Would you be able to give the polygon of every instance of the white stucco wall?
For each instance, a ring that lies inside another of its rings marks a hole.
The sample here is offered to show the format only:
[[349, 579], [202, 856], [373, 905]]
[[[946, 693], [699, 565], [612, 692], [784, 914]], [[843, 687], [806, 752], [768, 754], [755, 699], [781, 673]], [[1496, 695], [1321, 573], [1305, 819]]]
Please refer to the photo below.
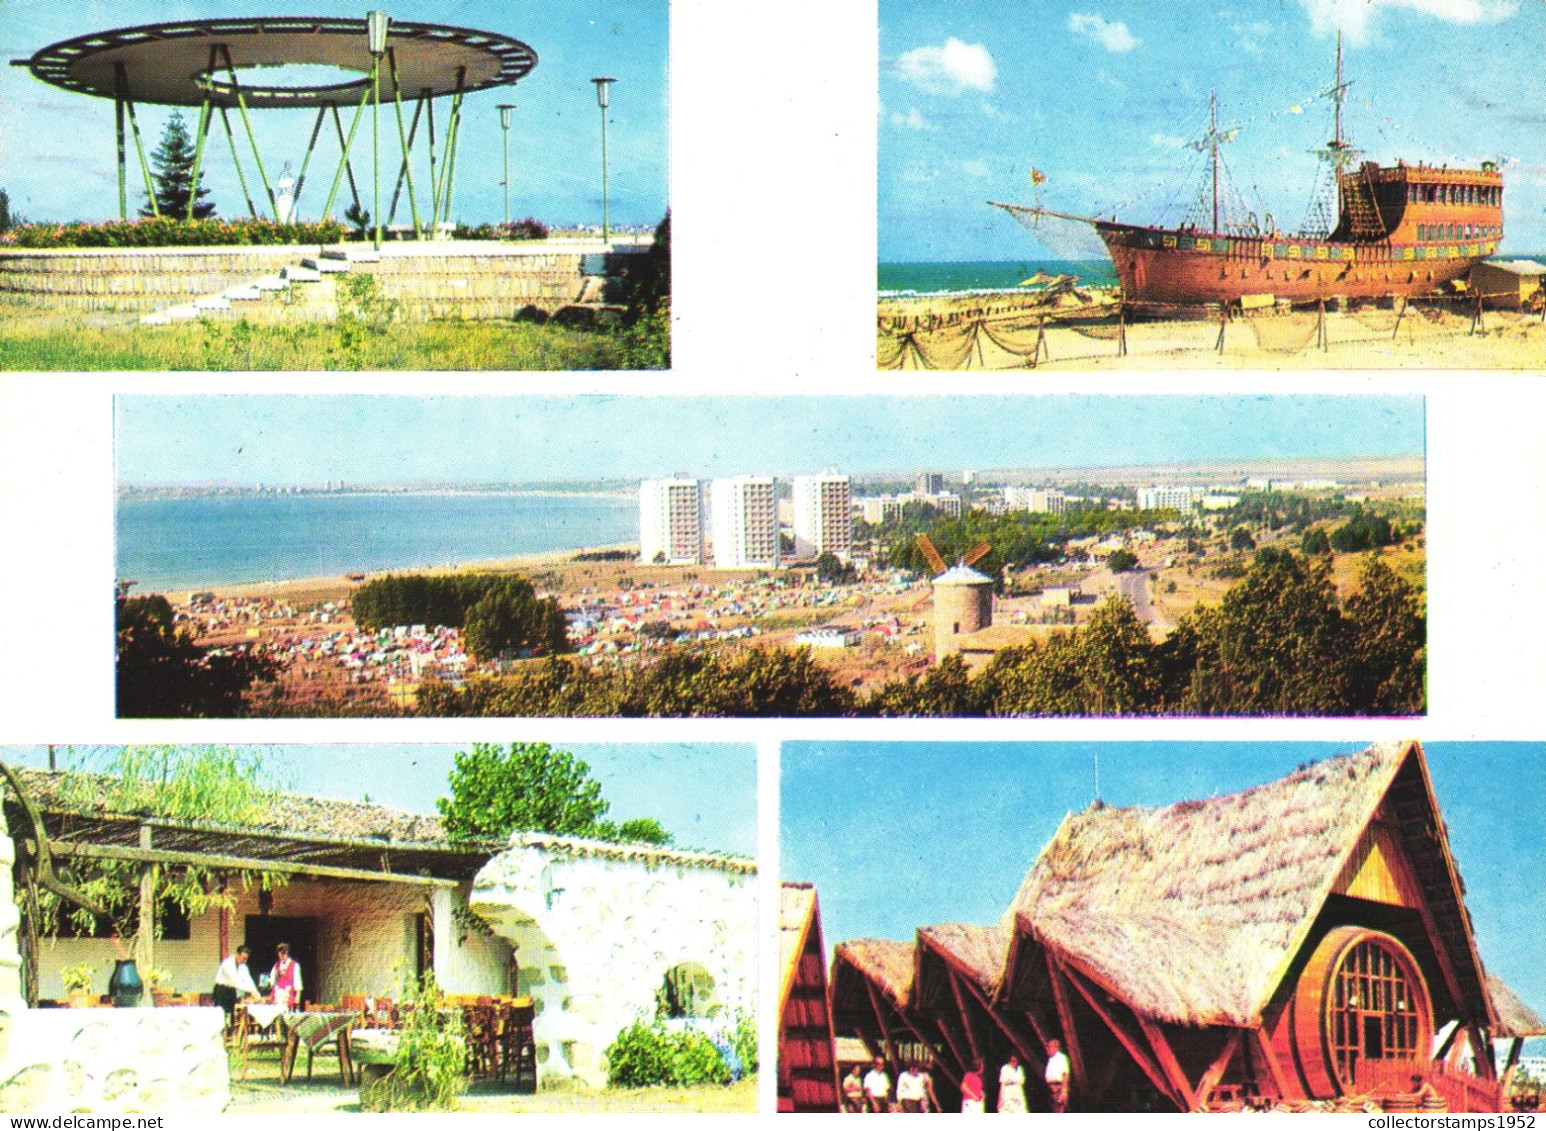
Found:
[[[310, 1001], [337, 1002], [346, 992], [393, 998], [400, 993], [403, 976], [415, 973], [419, 912], [435, 914], [435, 963], [440, 985], [450, 993], [503, 993], [507, 986], [508, 943], [480, 936], [458, 941], [463, 932], [452, 919], [452, 909], [458, 901], [465, 903], [465, 891], [372, 881], [310, 880], [300, 876], [274, 891], [271, 914], [278, 917], [313, 918], [318, 921], [318, 970], [303, 970]], [[171, 972], [174, 991], [209, 993], [220, 960], [218, 914], [210, 912], [192, 921], [189, 940], [157, 940], [154, 964]], [[99, 969], [97, 992], [104, 994], [117, 952], [111, 939], [62, 939], [42, 944], [39, 997], [59, 1000], [65, 996], [59, 971], [82, 961], [91, 961]], [[243, 891], [231, 916], [230, 946], [242, 943], [246, 917], [259, 914], [258, 890]]]
[[222, 1112], [230, 1100], [228, 1064], [221, 1038], [224, 1014], [216, 1008], [147, 1009], [29, 1010], [21, 998], [19, 980], [18, 910], [12, 889], [13, 845], [0, 810], [0, 1112], [78, 1112], [112, 1114], [165, 1111], [194, 1114]]
[[597, 1086], [606, 1083], [604, 1052], [621, 1029], [638, 1017], [654, 1018], [657, 992], [670, 968], [689, 962], [703, 967], [714, 979], [716, 1001], [727, 1016], [756, 1008], [757, 900], [755, 868], [751, 861], [519, 833], [508, 850], [492, 859], [477, 875], [471, 895], [471, 909], [517, 947], [522, 991], [535, 999], [539, 1071], [545, 1078], [575, 1077]]

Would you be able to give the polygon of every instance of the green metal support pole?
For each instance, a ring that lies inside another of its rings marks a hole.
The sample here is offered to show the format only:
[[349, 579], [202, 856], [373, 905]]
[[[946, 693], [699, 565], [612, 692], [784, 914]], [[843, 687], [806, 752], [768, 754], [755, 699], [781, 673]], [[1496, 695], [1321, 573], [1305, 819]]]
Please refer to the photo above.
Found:
[[226, 107], [220, 106], [219, 111], [228, 140], [233, 162], [250, 216], [254, 219], [258, 218], [257, 210], [253, 201], [241, 166], [237, 147]]
[[349, 158], [354, 132], [357, 127], [364, 108], [369, 98], [368, 87], [349, 130], [347, 141], [344, 133], [336, 106], [333, 107], [333, 118], [343, 158], [343, 168], [347, 174], [352, 200], [357, 210], [361, 207], [357, 186]]
[[197, 203], [197, 191], [201, 175], [203, 154], [212, 120], [212, 101], [207, 95], [201, 106], [195, 149], [195, 157], [192, 171], [188, 202], [185, 219], [190, 221], [194, 219], [195, 207]]
[[[400, 191], [404, 175], [407, 179], [410, 206], [416, 239], [422, 239], [422, 231], [411, 174], [410, 157], [412, 135], [406, 132], [403, 119], [401, 93], [394, 50], [389, 48], [387, 54], [392, 85], [395, 110], [402, 153], [402, 164], [397, 186]], [[395, 216], [398, 194], [394, 191], [391, 216]]]
[[457, 83], [450, 113], [441, 161], [440, 177], [436, 185], [433, 214], [433, 222], [438, 234], [438, 227], [442, 219], [442, 212], [449, 213], [449, 194], [448, 190], [451, 170], [451, 158], [462, 94], [462, 83], [465, 76], [465, 68], [459, 68], [457, 74]]
[[301, 194], [305, 181], [307, 169], [327, 113], [327, 107], [323, 106], [318, 108], [318, 114], [303, 159], [302, 165], [296, 183], [292, 208], [292, 223], [298, 214], [299, 202]]
[[[359, 103], [347, 139], [344, 139], [336, 105], [332, 107], [335, 123], [338, 127], [342, 146], [342, 155], [340, 165], [328, 197], [326, 206], [322, 214], [324, 220], [330, 217], [337, 192], [345, 172], [349, 167], [349, 157], [354, 135], [369, 97], [368, 89]], [[353, 192], [353, 176], [350, 168], [349, 179]], [[358, 204], [357, 192], [354, 198]]]
[[382, 218], [380, 208], [379, 141], [380, 67], [380, 59], [373, 55], [371, 77], [372, 99], [372, 131], [373, 159], [372, 164], [374, 235], [374, 249], [379, 252], [382, 242]]
[[[134, 106], [130, 94], [126, 68], [122, 62], [116, 62], [115, 71], [121, 106], [126, 113], [145, 183], [148, 201], [154, 217], [159, 218], [161, 214], [154, 190], [154, 185], [138, 129]], [[127, 213], [126, 191], [123, 209]]]
[[263, 164], [260, 151], [252, 129], [243, 94], [237, 79], [232, 59], [228, 47], [221, 45], [226, 61], [227, 69], [236, 98], [239, 112], [253, 152], [258, 171], [276, 221], [278, 220], [277, 200]]
[[457, 80], [446, 137], [446, 153], [444, 161], [442, 192], [443, 200], [443, 213], [442, 222], [449, 223], [451, 208], [455, 166], [464, 93], [463, 87], [466, 71], [465, 67], [459, 67], [457, 71]]
[[608, 164], [607, 126], [607, 107], [601, 107], [603, 175], [603, 242], [610, 242], [609, 213]]
[[431, 199], [431, 239], [439, 233], [435, 228], [438, 215], [440, 185], [437, 172], [434, 109], [433, 99], [428, 88], [421, 88], [421, 101], [426, 105], [428, 129]]
[[120, 220], [128, 221], [127, 195], [126, 144], [126, 128], [124, 103], [121, 94], [115, 98], [117, 171], [120, 211]]
[[[391, 206], [388, 212], [388, 223], [393, 222], [404, 184], [411, 176], [411, 158], [418, 128], [423, 109], [423, 100], [415, 102], [415, 111], [407, 132], [406, 139], [403, 146], [403, 159], [394, 190]], [[413, 206], [413, 213], [416, 236], [422, 239], [423, 231], [416, 205], [416, 197], [410, 188], [410, 201]]]

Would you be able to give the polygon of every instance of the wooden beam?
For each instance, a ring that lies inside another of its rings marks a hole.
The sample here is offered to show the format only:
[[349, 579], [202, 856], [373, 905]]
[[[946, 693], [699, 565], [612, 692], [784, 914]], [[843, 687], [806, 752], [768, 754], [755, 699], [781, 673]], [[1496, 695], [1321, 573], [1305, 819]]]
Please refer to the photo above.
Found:
[[458, 880], [328, 865], [319, 865], [212, 854], [66, 842], [50, 840], [49, 846], [52, 853], [60, 856], [101, 859], [111, 859], [148, 864], [193, 864], [219, 869], [311, 875], [320, 877], [450, 888], [458, 887]]
[[881, 1032], [887, 1058], [893, 1067], [899, 1067], [900, 1063], [890, 1029], [886, 1022], [879, 995], [872, 981], [866, 977], [865, 983], [871, 1005]]
[[1476, 1075], [1482, 1079], [1493, 1081], [1497, 1079], [1496, 1065], [1492, 1043], [1488, 1040], [1477, 1022], [1473, 1021], [1467, 1024], [1468, 1037], [1471, 1046]]
[[1234, 1028], [1226, 1039], [1219, 1054], [1203, 1074], [1197, 1085], [1195, 1094], [1199, 1110], [1206, 1110], [1212, 1094], [1234, 1056], [1241, 1046], [1243, 1030]]
[[964, 983], [992, 1022], [996, 1025], [1020, 1057], [1023, 1062], [1034, 1065], [1041, 1061], [1044, 1070], [1044, 1057], [1034, 1055], [1028, 1042], [1010, 1026], [1007, 1020], [994, 1009], [985, 992], [974, 980], [967, 978]]
[[1042, 1061], [1046, 1058], [1045, 1050], [1051, 1038], [1041, 1019], [1037, 1017], [1034, 1010], [1028, 1009], [1022, 1013], [1043, 1050]]
[[[139, 893], [138, 926], [135, 937], [135, 959], [142, 974], [154, 968], [154, 944], [157, 933], [155, 889], [156, 883], [156, 865], [150, 862], [142, 862], [139, 871]], [[143, 823], [138, 830], [139, 849], [148, 852], [152, 850], [152, 829]]]
[[958, 977], [955, 971], [946, 964], [946, 977], [962, 1023], [962, 1027], [970, 1048], [973, 1062], [985, 1061], [985, 1053], [976, 1038], [972, 1021], [958, 983]]
[[1148, 1041], [1159, 1065], [1171, 1082], [1175, 1090], [1183, 1100], [1187, 1111], [1200, 1111], [1195, 1095], [1160, 1026], [1146, 1015], [1134, 1012], [1137, 1022]]
[[1083, 1094], [1087, 1079], [1082, 1051], [1074, 1025], [1072, 1011], [1062, 969], [1057, 959], [1049, 949], [1046, 954], [1054, 1000], [1059, 1019], [1059, 1023], [1069, 1059], [1074, 1088]]
[[1279, 1099], [1285, 1099], [1290, 1097], [1285, 1076], [1272, 1048], [1270, 1040], [1264, 1029], [1252, 1030], [1254, 1041], [1254, 1050], [1266, 1067]]
[[963, 1073], [969, 1069], [970, 1065], [951, 1033], [948, 1026], [943, 1018], [935, 1018], [934, 1022], [951, 1053], [960, 1067]]
[[1085, 986], [1083, 979], [1070, 972], [1069, 981], [1117, 1038], [1119, 1042], [1160, 1093], [1181, 1108], [1185, 1108], [1184, 1101], [1154, 1059], [1133, 1034], [1120, 1024], [1115, 1016], [1098, 998], [1097, 994]]
[[1461, 1023], [1457, 1020], [1434, 1054], [1434, 1061], [1445, 1061], [1451, 1052], [1462, 1029]]

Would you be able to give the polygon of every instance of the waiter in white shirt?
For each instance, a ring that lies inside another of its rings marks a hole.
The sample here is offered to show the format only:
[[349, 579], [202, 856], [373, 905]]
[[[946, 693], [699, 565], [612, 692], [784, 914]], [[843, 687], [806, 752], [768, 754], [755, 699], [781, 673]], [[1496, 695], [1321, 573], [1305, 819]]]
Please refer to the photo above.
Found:
[[212, 995], [216, 1004], [224, 1010], [229, 1024], [233, 1018], [235, 1006], [239, 1000], [258, 1000], [261, 996], [252, 978], [248, 963], [250, 951], [246, 945], [239, 945], [233, 954], [225, 958], [218, 967]]

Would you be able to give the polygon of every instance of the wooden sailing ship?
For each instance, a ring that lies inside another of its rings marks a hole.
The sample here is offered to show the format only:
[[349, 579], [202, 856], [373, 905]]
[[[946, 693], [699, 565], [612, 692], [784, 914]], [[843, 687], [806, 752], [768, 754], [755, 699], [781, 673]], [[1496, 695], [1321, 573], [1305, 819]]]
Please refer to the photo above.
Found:
[[1465, 275], [1473, 265], [1495, 252], [1503, 236], [1503, 183], [1497, 163], [1487, 162], [1474, 169], [1399, 162], [1392, 167], [1358, 159], [1358, 153], [1343, 134], [1342, 109], [1349, 83], [1343, 80], [1341, 42], [1338, 38], [1336, 83], [1326, 94], [1335, 104], [1335, 137], [1318, 153], [1333, 169], [1337, 204], [1335, 225], [1323, 233], [1285, 234], [1268, 217], [1231, 220], [1220, 214], [1220, 146], [1238, 131], [1219, 129], [1216, 95], [1211, 103], [1209, 131], [1193, 146], [1208, 152], [1211, 183], [1211, 220], [1174, 227], [1146, 226], [1028, 206], [992, 202], [1032, 229], [1048, 217], [1091, 224], [1110, 253], [1127, 302], [1184, 305], [1239, 302], [1248, 297], [1310, 303], [1336, 298], [1361, 299], [1431, 294]]

